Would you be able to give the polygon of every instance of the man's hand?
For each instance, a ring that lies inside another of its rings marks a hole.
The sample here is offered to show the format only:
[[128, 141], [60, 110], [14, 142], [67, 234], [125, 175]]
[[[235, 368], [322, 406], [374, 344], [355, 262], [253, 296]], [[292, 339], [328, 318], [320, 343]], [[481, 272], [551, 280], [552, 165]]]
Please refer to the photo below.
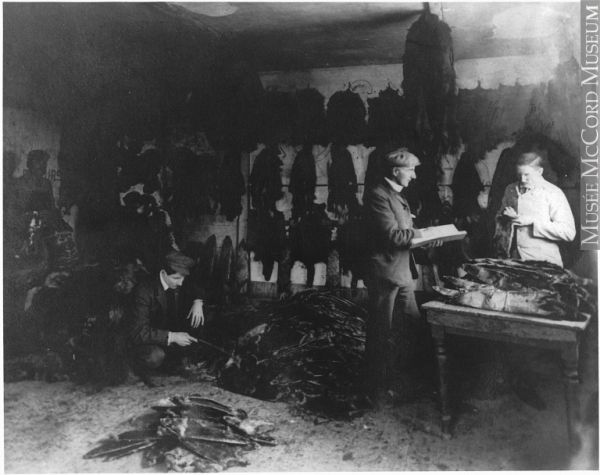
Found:
[[186, 332], [170, 332], [169, 337], [170, 343], [175, 344], [181, 346], [188, 346], [193, 343], [197, 343], [197, 339], [193, 337]]
[[435, 240], [428, 243], [423, 246], [424, 249], [439, 247], [443, 245], [444, 243], [444, 241], [440, 239], [441, 240]]
[[503, 215], [511, 219], [515, 219], [519, 217], [518, 214], [514, 208], [510, 207], [505, 207], [502, 213]]
[[203, 310], [203, 300], [195, 300], [187, 316], [187, 319], [190, 319], [192, 328], [196, 328], [201, 325], [203, 325], [205, 320]]

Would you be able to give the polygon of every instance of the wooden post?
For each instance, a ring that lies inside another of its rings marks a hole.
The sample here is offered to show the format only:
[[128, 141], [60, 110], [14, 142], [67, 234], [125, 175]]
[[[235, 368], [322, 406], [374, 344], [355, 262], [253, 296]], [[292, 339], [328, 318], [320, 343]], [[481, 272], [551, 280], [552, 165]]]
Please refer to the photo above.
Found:
[[579, 447], [581, 442], [574, 429], [575, 423], [580, 420], [580, 411], [579, 400], [577, 396], [577, 391], [579, 384], [579, 374], [578, 367], [579, 353], [578, 342], [565, 344], [561, 352], [562, 365], [565, 388], [565, 396], [567, 425], [569, 448], [571, 453], [575, 452]]
[[440, 398], [440, 404], [442, 424], [442, 434], [444, 438], [450, 438], [451, 413], [449, 408], [448, 389], [447, 362], [447, 355], [445, 345], [445, 331], [443, 327], [439, 326], [432, 326], [432, 334], [434, 341], [438, 365], [439, 390]]

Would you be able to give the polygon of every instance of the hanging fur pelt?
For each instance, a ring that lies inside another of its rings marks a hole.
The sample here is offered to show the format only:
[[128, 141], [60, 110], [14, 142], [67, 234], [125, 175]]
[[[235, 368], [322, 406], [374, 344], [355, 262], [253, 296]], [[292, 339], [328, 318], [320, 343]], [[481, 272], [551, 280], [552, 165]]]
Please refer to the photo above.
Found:
[[307, 281], [308, 285], [312, 285], [315, 271], [314, 264], [321, 262], [326, 263], [328, 255], [331, 235], [331, 222], [326, 213], [324, 204], [312, 204], [304, 216], [300, 219], [298, 223], [291, 227], [290, 232], [291, 263], [300, 260], [307, 268]]
[[296, 109], [297, 113], [293, 141], [298, 144], [302, 144], [308, 142], [326, 145], [327, 141], [325, 119], [324, 96], [317, 90], [313, 88], [305, 88], [297, 91], [294, 97], [296, 105]]
[[356, 193], [358, 190], [356, 174], [353, 165], [351, 155], [344, 145], [334, 144], [331, 149], [332, 162], [329, 171], [329, 183], [328, 210], [334, 213], [338, 216], [353, 214], [358, 207], [358, 203]]
[[445, 153], [449, 150], [456, 150], [458, 146], [458, 138], [455, 115], [456, 105], [456, 74], [454, 68], [454, 55], [450, 27], [427, 9], [411, 27], [407, 35], [403, 66], [403, 81], [402, 86], [406, 103], [409, 125], [422, 145], [436, 153]]
[[274, 210], [276, 201], [282, 197], [282, 185], [280, 171], [282, 164], [275, 147], [269, 146], [262, 150], [255, 159], [249, 181], [249, 190], [252, 200], [252, 207], [263, 210]]
[[367, 99], [369, 114], [368, 124], [369, 136], [369, 141], [368, 145], [378, 146], [387, 142], [401, 143], [405, 141], [406, 115], [404, 100], [398, 91], [389, 86], [385, 90], [381, 91], [377, 97]]
[[281, 257], [282, 249], [285, 243], [285, 224], [283, 214], [277, 211], [262, 209], [250, 210], [248, 221], [248, 250], [255, 251], [254, 260], [262, 262], [263, 268], [263, 274], [265, 281], [269, 281], [274, 267], [274, 262]]
[[305, 144], [296, 157], [293, 164], [290, 179], [289, 191], [293, 195], [292, 204], [293, 202], [292, 217], [297, 218], [303, 216], [311, 206], [315, 198], [316, 173], [315, 166], [315, 161], [312, 152], [312, 144]]
[[339, 263], [342, 273], [352, 271], [352, 287], [356, 288], [357, 280], [365, 278], [367, 261], [364, 250], [368, 248], [369, 231], [368, 231], [361, 208], [347, 222], [340, 226], [338, 233], [337, 246], [339, 253]]
[[330, 138], [334, 142], [338, 142], [348, 144], [358, 144], [363, 142], [366, 135], [366, 108], [360, 96], [349, 88], [343, 91], [339, 91], [333, 94], [328, 101], [326, 114], [327, 126]]

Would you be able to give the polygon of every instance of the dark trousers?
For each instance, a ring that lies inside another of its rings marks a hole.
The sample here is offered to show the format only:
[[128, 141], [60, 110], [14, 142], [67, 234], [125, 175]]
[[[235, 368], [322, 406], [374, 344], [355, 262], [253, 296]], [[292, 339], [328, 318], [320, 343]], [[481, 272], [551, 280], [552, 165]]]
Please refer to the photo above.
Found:
[[408, 365], [413, 354], [416, 344], [414, 340], [420, 317], [415, 298], [413, 282], [405, 286], [399, 286], [382, 279], [368, 279], [367, 284], [369, 299], [369, 318], [367, 322], [366, 335], [367, 381], [369, 391], [374, 392], [387, 389], [395, 372], [402, 367]]
[[[171, 362], [175, 364], [184, 357], [192, 356], [197, 353], [189, 347], [183, 347], [176, 345], [165, 346], [154, 344], [140, 344], [138, 345], [131, 345], [129, 353], [134, 366], [137, 368], [148, 369], [156, 369], [160, 367], [165, 363]], [[206, 326], [210, 326], [214, 318], [214, 311], [212, 307], [205, 306], [204, 310], [205, 322], [205, 326], [201, 326], [197, 328], [192, 328], [189, 324], [189, 320], [184, 317], [178, 318], [172, 325], [171, 331], [179, 331], [186, 332], [195, 337], [206, 339]], [[186, 311], [190, 310], [186, 308]]]
[[137, 345], [132, 347], [130, 352], [133, 364], [137, 369], [156, 369], [160, 367], [165, 360], [167, 352], [165, 348], [159, 345], [147, 344]]

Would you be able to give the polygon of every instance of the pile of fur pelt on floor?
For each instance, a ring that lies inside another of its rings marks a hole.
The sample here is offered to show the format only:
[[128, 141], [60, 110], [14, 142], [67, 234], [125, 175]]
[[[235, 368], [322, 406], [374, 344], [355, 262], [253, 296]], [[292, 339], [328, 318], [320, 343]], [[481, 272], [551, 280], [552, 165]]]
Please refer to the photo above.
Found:
[[69, 379], [78, 382], [102, 385], [118, 384], [126, 379], [128, 370], [126, 363], [124, 333], [121, 328], [124, 313], [133, 289], [139, 280], [146, 272], [139, 260], [116, 266], [85, 266], [68, 271], [52, 272], [46, 276], [43, 284], [29, 289], [26, 296], [23, 311], [16, 316], [10, 316], [11, 323], [5, 327], [5, 338], [21, 343], [11, 346], [5, 357], [5, 381], [9, 382], [27, 379], [43, 379], [49, 381]]
[[364, 370], [365, 330], [366, 311], [352, 302], [327, 292], [307, 290], [274, 305], [264, 318], [264, 322], [254, 327], [239, 338], [234, 353], [221, 371], [218, 380], [219, 384], [226, 389], [261, 399], [290, 402], [312, 413], [334, 418], [345, 418], [357, 415], [368, 406], [362, 394], [361, 379]]
[[268, 433], [275, 429], [274, 425], [266, 421], [250, 418], [244, 410], [227, 406], [197, 394], [191, 394], [186, 396], [176, 395], [160, 401], [152, 407], [152, 412], [146, 413], [133, 420], [135, 429], [124, 432], [101, 441], [99, 445], [84, 455], [85, 459], [98, 458], [109, 460], [121, 458], [137, 452], [143, 452], [142, 463], [143, 467], [162, 466], [169, 472], [218, 472], [233, 467], [249, 465], [243, 454], [260, 446], [272, 446], [277, 444]]

